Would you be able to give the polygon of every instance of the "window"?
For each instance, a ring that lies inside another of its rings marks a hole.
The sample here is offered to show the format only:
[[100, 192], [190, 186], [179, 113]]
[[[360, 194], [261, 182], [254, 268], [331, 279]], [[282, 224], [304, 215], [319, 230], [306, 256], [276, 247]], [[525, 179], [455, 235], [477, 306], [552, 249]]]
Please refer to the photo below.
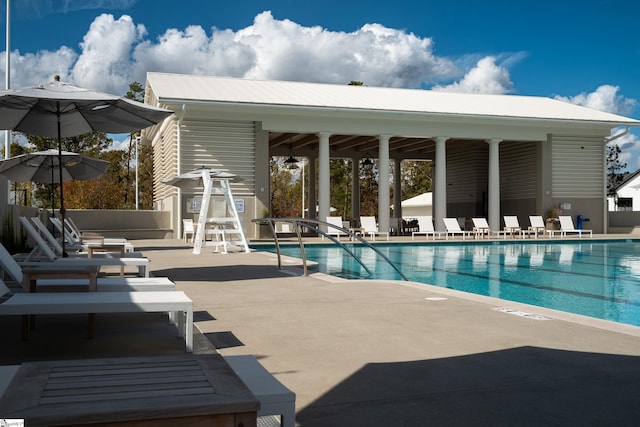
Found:
[[631, 198], [624, 198], [620, 197], [619, 199], [618, 197], [617, 211], [632, 211], [633, 209], [633, 199]]

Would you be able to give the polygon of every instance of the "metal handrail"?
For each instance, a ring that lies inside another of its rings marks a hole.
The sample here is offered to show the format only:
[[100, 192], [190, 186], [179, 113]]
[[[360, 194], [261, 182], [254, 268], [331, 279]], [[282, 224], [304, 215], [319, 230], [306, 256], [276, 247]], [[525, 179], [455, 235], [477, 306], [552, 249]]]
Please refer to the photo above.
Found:
[[348, 253], [371, 275], [371, 271], [355, 253], [341, 242], [326, 232], [320, 229], [320, 224], [337, 230], [349, 236], [352, 240], [356, 239], [371, 249], [378, 255], [382, 257], [400, 276], [403, 280], [408, 281], [408, 279], [393, 262], [385, 255], [359, 235], [343, 227], [320, 220], [305, 218], [288, 217], [282, 218], [267, 217], [252, 219], [252, 222], [269, 224], [275, 243], [278, 262], [278, 268], [282, 268], [280, 246], [276, 231], [274, 226], [275, 222], [283, 222], [295, 225], [295, 230], [300, 247], [303, 264], [303, 275], [307, 277], [307, 262], [301, 232], [302, 228], [318, 233], [332, 241]]

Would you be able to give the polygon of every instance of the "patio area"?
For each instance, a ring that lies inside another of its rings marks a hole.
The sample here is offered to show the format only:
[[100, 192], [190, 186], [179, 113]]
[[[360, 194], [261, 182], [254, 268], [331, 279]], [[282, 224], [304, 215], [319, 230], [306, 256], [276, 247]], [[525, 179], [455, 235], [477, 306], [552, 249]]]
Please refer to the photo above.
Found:
[[[139, 240], [132, 243], [150, 259], [152, 275], [167, 276], [194, 301], [194, 353], [199, 354], [218, 352], [225, 356], [251, 354], [284, 385], [296, 393], [296, 423], [304, 427], [348, 425], [355, 426], [474, 425], [635, 425], [640, 414], [636, 393], [640, 378], [640, 328], [631, 327], [445, 289], [403, 282], [377, 281], [349, 281], [318, 275], [302, 277], [298, 262], [287, 259], [279, 271], [275, 254], [233, 252], [225, 255], [212, 253], [212, 247], [204, 248], [201, 255], [192, 255], [191, 248], [179, 240]], [[94, 340], [85, 339], [86, 316], [41, 317], [29, 342], [20, 342], [20, 318], [0, 317], [0, 364], [14, 364], [26, 361], [184, 354], [184, 343], [161, 315], [145, 314], [98, 315]], [[553, 318], [544, 322], [492, 309], [506, 307]]]

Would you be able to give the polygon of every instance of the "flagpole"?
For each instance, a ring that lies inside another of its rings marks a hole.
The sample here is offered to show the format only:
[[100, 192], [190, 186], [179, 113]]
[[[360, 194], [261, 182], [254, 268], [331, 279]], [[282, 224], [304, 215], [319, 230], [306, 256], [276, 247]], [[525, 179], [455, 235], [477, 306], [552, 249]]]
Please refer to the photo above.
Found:
[[[10, 90], [10, 0], [7, 0], [6, 9], [6, 27], [5, 68], [5, 90]], [[4, 158], [7, 159], [10, 157], [10, 148], [11, 130], [5, 130], [5, 154]]]
[[[5, 54], [5, 88], [6, 90], [10, 89], [10, 0], [7, 0], [6, 7], [6, 36], [5, 43], [6, 41]], [[5, 139], [5, 143], [4, 158], [6, 159], [10, 158], [10, 150], [11, 130], [5, 130], [4, 133]], [[6, 202], [9, 203], [10, 201], [10, 183], [7, 179], [7, 198]]]

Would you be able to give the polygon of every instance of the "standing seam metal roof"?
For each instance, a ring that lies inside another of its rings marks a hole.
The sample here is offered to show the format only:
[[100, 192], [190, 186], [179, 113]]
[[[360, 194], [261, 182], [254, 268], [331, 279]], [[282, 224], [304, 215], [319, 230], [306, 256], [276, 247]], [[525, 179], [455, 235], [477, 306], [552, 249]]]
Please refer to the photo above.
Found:
[[282, 81], [251, 80], [225, 77], [155, 73], [148, 73], [146, 80], [161, 103], [211, 102], [217, 103], [267, 105], [354, 110], [378, 111], [489, 117], [522, 118], [608, 123], [614, 126], [621, 125], [640, 126], [640, 121], [622, 116], [604, 112], [544, 97], [443, 92], [428, 90], [388, 88]]

